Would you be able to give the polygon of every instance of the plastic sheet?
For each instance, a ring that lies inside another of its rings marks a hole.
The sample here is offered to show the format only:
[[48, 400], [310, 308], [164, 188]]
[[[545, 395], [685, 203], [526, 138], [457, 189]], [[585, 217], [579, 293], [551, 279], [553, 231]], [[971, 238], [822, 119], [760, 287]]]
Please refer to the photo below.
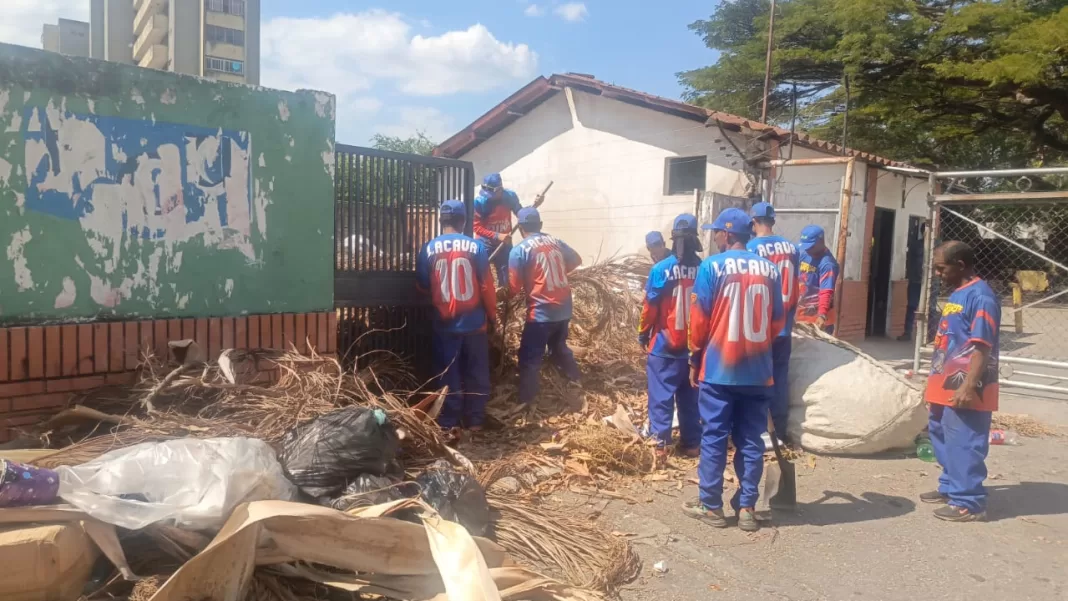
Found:
[[484, 490], [475, 478], [466, 473], [455, 470], [449, 463], [443, 460], [439, 460], [415, 480], [422, 489], [422, 498], [446, 520], [461, 523], [472, 535], [483, 536], [489, 533], [491, 522], [490, 510]]
[[331, 501], [330, 506], [335, 509], [346, 511], [354, 508], [378, 505], [414, 496], [418, 493], [416, 488], [415, 494], [407, 494], [415, 487], [410, 483], [399, 483], [387, 477], [364, 474], [359, 476], [347, 486], [339, 497]]
[[395, 459], [400, 444], [395, 430], [383, 409], [369, 409], [364, 407], [350, 406], [324, 415], [289, 430], [284, 438], [281, 461], [285, 475], [305, 493], [318, 499], [337, 497], [349, 483], [364, 474], [378, 476], [401, 473], [401, 468]]
[[57, 468], [60, 479], [59, 497], [103, 522], [134, 530], [159, 522], [192, 529], [216, 528], [224, 522], [238, 504], [260, 500], [292, 500], [296, 494], [295, 488], [285, 477], [272, 449], [264, 441], [248, 438], [218, 438], [214, 439], [180, 439], [157, 443], [145, 443], [110, 452], [80, 466]]

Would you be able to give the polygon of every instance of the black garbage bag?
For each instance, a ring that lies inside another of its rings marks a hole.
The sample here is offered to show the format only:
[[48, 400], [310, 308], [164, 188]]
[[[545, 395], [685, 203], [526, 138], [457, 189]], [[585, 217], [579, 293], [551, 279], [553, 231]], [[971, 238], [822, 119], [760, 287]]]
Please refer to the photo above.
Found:
[[326, 414], [290, 429], [285, 435], [280, 460], [285, 476], [306, 494], [316, 498], [335, 498], [360, 475], [381, 476], [400, 473], [401, 469], [396, 459], [400, 439], [384, 410], [355, 406], [350, 406]]
[[389, 477], [363, 474], [356, 477], [344, 490], [341, 495], [331, 500], [330, 506], [341, 511], [346, 511], [353, 508], [372, 506], [411, 497], [418, 496], [418, 487], [410, 482], [400, 482]]
[[446, 461], [438, 460], [415, 480], [421, 488], [423, 499], [431, 506], [446, 520], [457, 522], [463, 526], [474, 536], [489, 536], [492, 523], [491, 513], [484, 490], [475, 478], [466, 473], [458, 471]]

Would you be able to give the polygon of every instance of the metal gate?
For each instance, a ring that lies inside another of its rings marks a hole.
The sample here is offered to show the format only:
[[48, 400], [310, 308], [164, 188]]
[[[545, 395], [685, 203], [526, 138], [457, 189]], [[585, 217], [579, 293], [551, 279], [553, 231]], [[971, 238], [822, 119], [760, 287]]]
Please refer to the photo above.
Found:
[[453, 199], [464, 200], [468, 213], [467, 229], [470, 234], [474, 192], [473, 166], [470, 162], [398, 153], [338, 144], [335, 150], [335, 306], [338, 313], [338, 356], [349, 364], [377, 352], [391, 352], [411, 361], [417, 374], [429, 375], [430, 308], [426, 298], [416, 292], [415, 268], [417, 256], [423, 245], [439, 233], [437, 211], [443, 201]]
[[[920, 344], [932, 338], [943, 305], [950, 291], [942, 290], [932, 268], [933, 250], [937, 243], [952, 240], [968, 243], [976, 252], [976, 271], [992, 288], [1002, 301], [1002, 318], [1000, 334], [999, 380], [1002, 385], [1037, 391], [1068, 393], [1068, 274], [1068, 191], [1054, 189], [1063, 185], [1068, 168], [1032, 168], [1013, 170], [944, 172], [930, 174], [929, 220], [933, 225], [926, 240], [925, 259], [925, 283], [921, 298], [917, 329], [928, 336], [917, 336], [914, 369], [921, 373], [927, 372], [921, 360], [932, 351]], [[1030, 178], [1040, 178], [1041, 189], [1032, 189], [1033, 183]], [[946, 189], [945, 193], [935, 193], [940, 184]], [[925, 318], [928, 324], [925, 329], [920, 325]]]

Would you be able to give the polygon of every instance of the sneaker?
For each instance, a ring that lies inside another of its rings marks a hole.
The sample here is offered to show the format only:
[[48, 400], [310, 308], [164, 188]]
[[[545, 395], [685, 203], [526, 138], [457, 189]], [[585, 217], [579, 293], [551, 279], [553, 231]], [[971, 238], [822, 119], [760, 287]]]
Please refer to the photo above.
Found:
[[920, 502], [931, 504], [945, 504], [949, 501], [948, 497], [937, 491], [932, 491], [930, 492], [926, 492], [919, 495]]
[[726, 528], [727, 524], [723, 509], [707, 509], [703, 504], [699, 502], [687, 502], [683, 507], [684, 514], [704, 522], [709, 525], [715, 528]]
[[986, 517], [986, 512], [973, 512], [965, 508], [949, 505], [947, 505], [934, 511], [935, 517], [944, 521], [959, 522], [983, 521]]
[[759, 530], [760, 526], [756, 518], [754, 510], [751, 508], [742, 508], [738, 513], [738, 525], [741, 530], [747, 532], [755, 532]]

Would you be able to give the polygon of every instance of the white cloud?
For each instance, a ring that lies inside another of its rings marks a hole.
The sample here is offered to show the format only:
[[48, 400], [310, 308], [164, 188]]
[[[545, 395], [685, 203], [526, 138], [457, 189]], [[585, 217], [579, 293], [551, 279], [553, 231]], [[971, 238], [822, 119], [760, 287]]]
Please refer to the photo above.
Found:
[[88, 22], [90, 1], [82, 0], [0, 0], [0, 42], [40, 48], [42, 27], [46, 23], [55, 24], [60, 17]]
[[529, 17], [539, 17], [544, 15], [544, 9], [537, 4], [529, 4], [524, 11], [524, 14]]
[[433, 107], [407, 106], [409, 107], [401, 107], [395, 111], [397, 118], [394, 122], [378, 127], [376, 131], [385, 135], [406, 138], [418, 132], [424, 133], [428, 138], [440, 143], [455, 133], [456, 129], [453, 119], [438, 109]]
[[584, 21], [589, 14], [587, 7], [584, 3], [568, 3], [557, 6], [554, 10], [554, 14], [563, 19], [569, 22], [579, 22]]

